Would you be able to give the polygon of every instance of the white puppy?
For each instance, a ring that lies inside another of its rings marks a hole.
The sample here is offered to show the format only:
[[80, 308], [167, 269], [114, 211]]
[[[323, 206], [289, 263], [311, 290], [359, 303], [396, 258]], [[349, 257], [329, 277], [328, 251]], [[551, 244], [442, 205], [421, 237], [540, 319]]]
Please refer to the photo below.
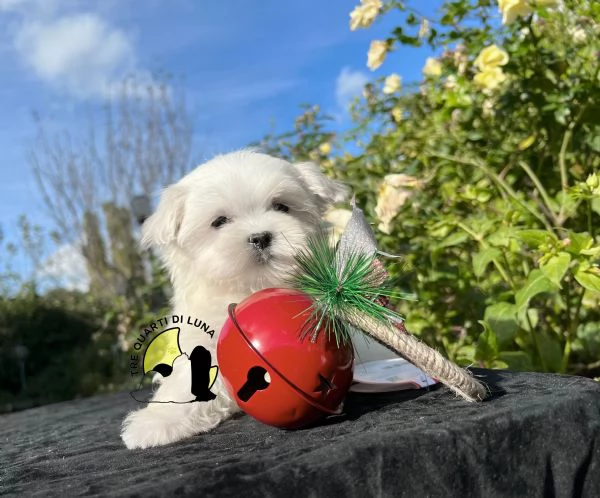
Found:
[[[311, 163], [291, 164], [283, 160], [249, 150], [219, 156], [194, 170], [180, 181], [164, 190], [157, 210], [143, 225], [143, 245], [157, 247], [170, 274], [174, 291], [173, 314], [195, 317], [211, 325], [218, 334], [227, 316], [227, 306], [233, 302], [239, 302], [253, 292], [264, 288], [282, 286], [294, 265], [294, 254], [304, 245], [306, 237], [320, 226], [322, 215], [331, 204], [343, 200], [347, 192], [345, 187], [323, 176], [317, 166]], [[193, 435], [210, 430], [239, 409], [226, 393], [219, 376], [212, 390], [217, 396], [213, 401], [183, 404], [151, 403], [145, 408], [131, 412], [123, 423], [122, 438], [128, 448], [143, 448], [171, 443]], [[190, 398], [190, 370], [188, 357], [182, 355], [174, 362], [172, 374], [164, 379], [154, 394], [153, 401], [184, 401]], [[216, 334], [213, 339], [203, 331], [194, 327], [183, 327], [180, 333], [180, 349], [189, 356], [198, 344], [208, 349], [216, 363]]]

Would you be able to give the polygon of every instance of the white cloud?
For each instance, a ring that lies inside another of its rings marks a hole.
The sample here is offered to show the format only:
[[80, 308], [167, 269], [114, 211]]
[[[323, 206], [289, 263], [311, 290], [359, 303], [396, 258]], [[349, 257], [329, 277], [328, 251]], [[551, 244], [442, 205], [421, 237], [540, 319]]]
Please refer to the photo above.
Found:
[[37, 276], [42, 279], [56, 282], [60, 287], [72, 290], [76, 290], [85, 291], [89, 290], [89, 277], [85, 259], [76, 245], [68, 244], [59, 247], [53, 254], [49, 256], [40, 269]]
[[109, 96], [111, 86], [133, 68], [135, 61], [134, 52], [131, 42], [121, 30], [110, 27], [98, 16], [91, 14], [79, 14], [54, 20], [25, 22], [15, 36], [15, 47], [26, 63], [41, 79], [57, 87], [62, 87], [79, 97]]
[[364, 73], [357, 70], [355, 71], [345, 66], [341, 71], [336, 80], [335, 93], [336, 102], [342, 111], [346, 112], [349, 104], [356, 97], [361, 95], [364, 86], [369, 80], [368, 76]]
[[93, 97], [108, 98], [113, 96], [117, 87], [125, 78], [132, 77], [137, 81], [146, 85], [153, 81], [151, 75], [137, 65], [134, 43], [126, 31], [114, 25], [100, 13], [81, 12], [81, 5], [71, 0], [0, 0], [0, 12], [12, 17], [11, 29], [7, 33], [11, 40], [12, 47], [19, 56], [24, 66], [42, 81], [56, 89], [84, 99]]

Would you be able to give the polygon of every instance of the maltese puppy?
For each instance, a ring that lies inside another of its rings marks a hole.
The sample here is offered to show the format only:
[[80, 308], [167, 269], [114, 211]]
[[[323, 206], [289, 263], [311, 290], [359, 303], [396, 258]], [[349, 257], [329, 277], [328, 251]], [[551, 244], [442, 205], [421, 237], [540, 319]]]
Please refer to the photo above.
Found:
[[198, 327], [180, 324], [179, 345], [183, 354], [174, 361], [172, 373], [161, 381], [147, 407], [129, 413], [123, 424], [121, 436], [127, 448], [143, 448], [171, 443], [211, 429], [240, 409], [228, 395], [219, 375], [211, 390], [217, 397], [210, 401], [189, 403], [191, 377], [190, 356], [195, 347], [202, 346], [208, 350], [216, 363], [216, 346], [218, 334], [227, 317], [228, 304], [239, 302], [254, 292], [265, 288], [283, 286], [295, 263], [295, 253], [305, 245], [306, 237], [321, 226], [323, 214], [332, 204], [344, 200], [347, 188], [325, 177], [314, 163], [291, 164], [283, 160], [249, 150], [220, 155], [194, 170], [177, 183], [164, 190], [156, 212], [143, 224], [142, 245], [157, 249], [170, 275], [173, 287], [173, 314], [200, 319], [215, 329], [214, 338]]

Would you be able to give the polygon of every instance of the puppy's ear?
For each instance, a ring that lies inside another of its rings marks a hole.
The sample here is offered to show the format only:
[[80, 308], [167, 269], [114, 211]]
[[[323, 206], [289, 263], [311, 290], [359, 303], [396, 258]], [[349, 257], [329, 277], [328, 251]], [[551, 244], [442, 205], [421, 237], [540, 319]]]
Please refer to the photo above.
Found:
[[157, 210], [144, 223], [142, 227], [142, 236], [141, 243], [143, 247], [158, 246], [166, 245], [176, 240], [183, 220], [184, 214], [185, 201], [188, 191], [186, 187], [176, 184], [167, 188], [162, 192], [159, 204]]
[[311, 162], [305, 162], [294, 165], [309, 188], [318, 198], [322, 204], [326, 207], [332, 204], [345, 200], [349, 193], [350, 189], [346, 186], [325, 176], [317, 165]]

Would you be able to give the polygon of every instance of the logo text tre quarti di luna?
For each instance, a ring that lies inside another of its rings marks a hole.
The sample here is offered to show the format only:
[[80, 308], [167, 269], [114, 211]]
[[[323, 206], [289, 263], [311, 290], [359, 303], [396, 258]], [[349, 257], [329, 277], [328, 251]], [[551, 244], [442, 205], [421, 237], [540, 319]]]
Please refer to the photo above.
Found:
[[143, 359], [143, 354], [142, 349], [152, 342], [157, 335], [165, 332], [168, 327], [185, 325], [197, 328], [209, 335], [213, 338], [215, 331], [210, 325], [203, 321], [192, 317], [181, 315], [168, 315], [154, 321], [144, 328], [141, 333], [137, 336], [133, 345], [133, 349], [137, 352], [130, 355], [129, 362], [130, 375], [133, 377], [143, 373], [143, 366], [140, 361], [140, 355]]

